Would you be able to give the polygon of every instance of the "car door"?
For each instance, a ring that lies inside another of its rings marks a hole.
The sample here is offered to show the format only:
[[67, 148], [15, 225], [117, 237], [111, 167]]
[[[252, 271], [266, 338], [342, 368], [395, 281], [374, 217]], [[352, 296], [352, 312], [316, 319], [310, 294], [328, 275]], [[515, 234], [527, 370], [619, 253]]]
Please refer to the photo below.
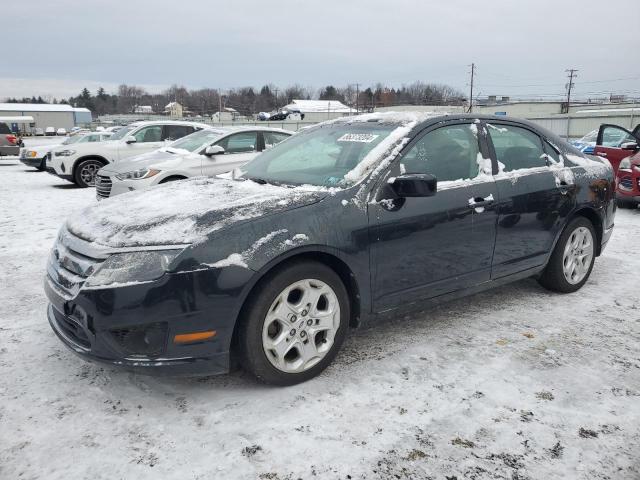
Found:
[[148, 126], [144, 126], [133, 132], [130, 136], [134, 137], [136, 141], [134, 142], [128, 142], [126, 137], [121, 141], [118, 147], [118, 158], [121, 160], [145, 153], [158, 149], [164, 145], [163, 138], [163, 125], [150, 125]]
[[[491, 172], [479, 171], [487, 166], [478, 159], [489, 158], [483, 138], [479, 139], [477, 125], [465, 121], [432, 127], [418, 135], [403, 151], [377, 187], [376, 201], [368, 205], [370, 228], [372, 285], [374, 310], [381, 311], [455, 291], [489, 280], [496, 232], [496, 214], [493, 202], [496, 192]], [[437, 179], [437, 193], [431, 197], [388, 200], [380, 197], [384, 184], [394, 177], [413, 173], [433, 174]]]
[[230, 171], [244, 164], [255, 157], [262, 148], [262, 139], [258, 131], [244, 131], [229, 135], [215, 142], [214, 145], [218, 145], [224, 148], [224, 153], [209, 156], [202, 154], [202, 175], [211, 176]]
[[625, 158], [634, 154], [636, 150], [631, 148], [623, 148], [623, 144], [633, 142], [640, 143], [640, 124], [631, 132], [620, 126], [608, 124], [604, 124], [599, 127], [594, 154], [608, 160], [611, 164], [615, 172], [617, 172], [620, 162]]
[[[499, 166], [499, 172], [496, 176], [498, 221], [495, 251], [493, 261], [492, 278], [498, 278], [540, 266], [545, 262], [564, 218], [572, 209], [575, 204], [576, 189], [570, 167], [561, 167], [559, 153], [536, 132], [524, 126], [493, 120], [487, 126], [490, 153]], [[558, 163], [551, 169], [551, 163]]]

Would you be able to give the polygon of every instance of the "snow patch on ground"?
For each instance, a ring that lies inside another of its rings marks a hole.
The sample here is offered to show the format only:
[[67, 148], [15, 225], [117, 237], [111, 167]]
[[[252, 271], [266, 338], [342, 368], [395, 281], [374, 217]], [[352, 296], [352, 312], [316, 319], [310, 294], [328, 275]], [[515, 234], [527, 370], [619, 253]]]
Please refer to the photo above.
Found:
[[[42, 281], [50, 248], [68, 212], [92, 201], [95, 194], [4, 157], [0, 161], [4, 184], [0, 191], [0, 278], [4, 279], [0, 293], [0, 478], [93, 479], [306, 479], [500, 479], [638, 479], [640, 442], [640, 300], [631, 287], [637, 284], [640, 256], [630, 253], [630, 245], [640, 237], [640, 210], [618, 210], [612, 240], [596, 262], [591, 278], [580, 291], [567, 295], [551, 294], [529, 279], [407, 316], [398, 315], [370, 328], [351, 332], [340, 354], [319, 378], [288, 388], [264, 387], [242, 372], [211, 378], [153, 378], [82, 361], [62, 345], [48, 325]], [[279, 244], [279, 235], [262, 247]]]

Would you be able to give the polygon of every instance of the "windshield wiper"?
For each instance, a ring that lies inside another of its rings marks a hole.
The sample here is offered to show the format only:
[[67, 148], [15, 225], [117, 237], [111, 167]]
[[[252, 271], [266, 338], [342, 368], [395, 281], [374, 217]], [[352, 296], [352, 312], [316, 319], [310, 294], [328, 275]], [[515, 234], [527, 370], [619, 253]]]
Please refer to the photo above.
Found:
[[264, 185], [269, 183], [271, 183], [261, 178], [255, 177], [246, 177], [250, 180], [261, 185]]

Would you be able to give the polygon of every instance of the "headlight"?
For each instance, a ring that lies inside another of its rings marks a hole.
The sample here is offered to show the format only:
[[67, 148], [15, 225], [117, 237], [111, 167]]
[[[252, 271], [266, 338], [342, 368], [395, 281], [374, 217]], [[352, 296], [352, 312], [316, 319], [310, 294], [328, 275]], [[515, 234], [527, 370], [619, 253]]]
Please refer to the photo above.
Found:
[[117, 174], [116, 177], [119, 180], [132, 180], [148, 178], [157, 175], [161, 170], [144, 168], [138, 170], [126, 172], [125, 173]]
[[56, 157], [61, 156], [71, 156], [75, 154], [76, 152], [73, 150], [62, 150], [64, 151], [55, 152], [54, 154]]
[[38, 152], [29, 150], [25, 152], [25, 157], [34, 158], [37, 156], [37, 153]]
[[141, 251], [116, 254], [109, 256], [86, 281], [84, 285], [88, 287], [107, 286], [123, 286], [123, 284], [133, 284], [151, 281], [161, 277], [167, 270], [170, 264], [182, 250], [161, 250], [159, 251]]
[[631, 168], [631, 162], [630, 157], [626, 157], [621, 161], [619, 165], [619, 169], [624, 170], [630, 170]]

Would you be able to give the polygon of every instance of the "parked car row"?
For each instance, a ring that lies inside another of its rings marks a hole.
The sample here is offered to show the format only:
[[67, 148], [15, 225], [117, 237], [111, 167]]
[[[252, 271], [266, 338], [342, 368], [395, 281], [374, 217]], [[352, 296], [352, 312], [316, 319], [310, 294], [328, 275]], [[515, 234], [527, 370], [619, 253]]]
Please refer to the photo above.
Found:
[[[222, 178], [203, 178], [173, 182], [99, 202], [69, 218], [60, 231], [47, 266], [45, 289], [50, 303], [47, 314], [52, 329], [65, 345], [84, 358], [152, 374], [227, 373], [233, 358], [262, 381], [286, 386], [317, 376], [336, 356], [349, 328], [532, 276], [544, 287], [555, 292], [575, 292], [583, 286], [612, 234], [615, 212], [614, 172], [609, 162], [587, 156], [553, 134], [529, 122], [501, 117], [457, 114], [448, 116], [401, 113], [365, 115], [335, 120], [307, 128], [282, 142], [291, 133], [258, 127], [230, 130], [187, 124], [198, 131], [188, 133], [181, 123], [145, 122], [127, 127], [93, 149], [73, 145], [55, 148], [48, 169], [88, 185], [99, 168], [97, 190], [100, 197], [134, 189], [180, 170], [184, 177], [242, 166]], [[179, 126], [184, 138], [151, 153], [127, 161], [141, 144], [162, 142]], [[248, 162], [233, 160], [232, 155], [253, 155]]]

